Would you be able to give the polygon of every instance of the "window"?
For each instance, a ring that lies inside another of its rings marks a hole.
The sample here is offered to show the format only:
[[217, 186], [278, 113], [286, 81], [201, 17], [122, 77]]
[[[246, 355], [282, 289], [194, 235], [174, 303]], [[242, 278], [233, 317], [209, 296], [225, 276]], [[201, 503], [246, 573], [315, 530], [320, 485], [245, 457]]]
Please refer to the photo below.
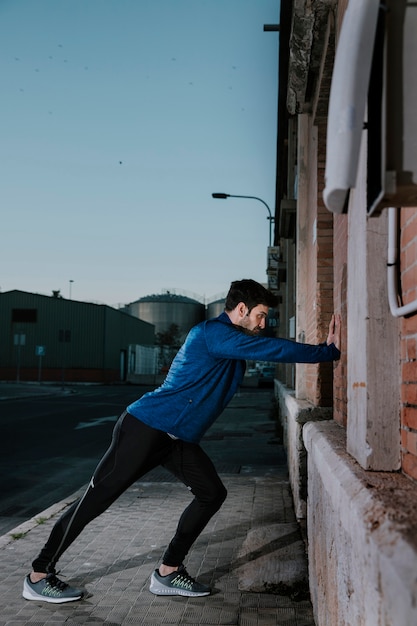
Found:
[[59, 342], [63, 342], [67, 343], [71, 341], [71, 330], [65, 329], [60, 329], [59, 332], [59, 337], [58, 335]]
[[37, 323], [37, 309], [23, 308], [25, 309], [12, 309], [12, 323]]

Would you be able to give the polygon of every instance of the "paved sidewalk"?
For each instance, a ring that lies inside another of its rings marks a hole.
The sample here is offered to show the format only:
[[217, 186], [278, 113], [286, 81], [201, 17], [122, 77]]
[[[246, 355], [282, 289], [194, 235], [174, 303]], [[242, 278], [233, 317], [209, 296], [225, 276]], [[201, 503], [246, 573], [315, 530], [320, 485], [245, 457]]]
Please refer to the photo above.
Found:
[[2, 604], [0, 626], [57, 625], [77, 626], [82, 624], [116, 626], [138, 624], [146, 626], [189, 624], [193, 626], [206, 625], [270, 626], [275, 625], [314, 626], [312, 608], [307, 596], [308, 579], [304, 545], [294, 515], [283, 449], [279, 442], [273, 417], [273, 392], [243, 388], [204, 438], [203, 445], [213, 459], [228, 490], [228, 498], [194, 545], [185, 564], [190, 573], [213, 588], [212, 595], [200, 598], [158, 597], [148, 591], [150, 574], [157, 567], [182, 511], [191, 499], [188, 490], [162, 469], [155, 470], [133, 486], [107, 511], [89, 525], [64, 555], [59, 563], [64, 581], [86, 588], [88, 596], [82, 601], [58, 605], [24, 600], [21, 595], [23, 579], [30, 569], [30, 562], [44, 543], [58, 514], [77, 494], [56, 505], [0, 538], [2, 566], [0, 575]]

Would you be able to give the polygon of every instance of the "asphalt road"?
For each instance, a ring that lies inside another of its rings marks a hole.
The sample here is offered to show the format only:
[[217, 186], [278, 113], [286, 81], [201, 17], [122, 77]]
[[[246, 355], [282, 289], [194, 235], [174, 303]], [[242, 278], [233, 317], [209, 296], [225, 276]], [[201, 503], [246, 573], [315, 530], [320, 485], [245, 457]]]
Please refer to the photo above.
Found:
[[76, 392], [67, 395], [47, 396], [15, 400], [2, 400], [0, 407], [1, 438], [0, 443], [0, 535], [8, 531], [57, 502], [70, 495], [88, 482], [97, 464], [110, 442], [112, 430], [118, 417], [127, 405], [150, 389], [142, 386], [78, 387]]
[[[88, 483], [97, 464], [110, 444], [114, 424], [127, 405], [148, 391], [150, 386], [96, 386], [76, 387], [73, 393], [40, 396], [0, 401], [0, 535], [13, 529], [23, 522], [38, 515], [48, 507], [68, 497]], [[275, 424], [268, 415], [271, 407], [272, 390], [260, 389], [249, 383], [246, 392], [237, 394], [233, 401], [207, 433], [202, 444], [220, 472], [257, 472], [273, 471], [287, 472], [285, 450], [278, 443]], [[166, 470], [159, 468], [152, 472], [152, 481], [174, 480]]]

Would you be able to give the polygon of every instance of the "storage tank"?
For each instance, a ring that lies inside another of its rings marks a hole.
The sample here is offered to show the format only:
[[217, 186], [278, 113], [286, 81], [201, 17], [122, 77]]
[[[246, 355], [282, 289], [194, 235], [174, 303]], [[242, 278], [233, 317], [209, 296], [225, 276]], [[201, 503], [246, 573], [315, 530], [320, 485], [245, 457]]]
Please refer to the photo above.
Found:
[[205, 305], [198, 301], [183, 295], [179, 295], [168, 291], [164, 293], [145, 296], [134, 302], [129, 304], [126, 308], [130, 314], [155, 325], [155, 333], [159, 333], [166, 332], [173, 323], [178, 326], [182, 342], [187, 334], [192, 327], [205, 319]]
[[206, 315], [207, 319], [210, 319], [218, 316], [224, 311], [225, 305], [226, 295], [223, 297], [215, 300], [207, 305], [207, 310]]

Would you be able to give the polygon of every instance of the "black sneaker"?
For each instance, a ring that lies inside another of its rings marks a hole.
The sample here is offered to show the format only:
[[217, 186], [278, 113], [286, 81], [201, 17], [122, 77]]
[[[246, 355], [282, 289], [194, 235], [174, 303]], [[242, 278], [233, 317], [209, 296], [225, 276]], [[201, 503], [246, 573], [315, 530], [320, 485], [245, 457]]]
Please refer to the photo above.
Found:
[[25, 577], [23, 588], [23, 597], [28, 600], [32, 600], [43, 601], [51, 603], [63, 603], [78, 600], [83, 597], [83, 592], [81, 590], [70, 587], [68, 584], [58, 579], [56, 575], [51, 573], [36, 583], [31, 582], [29, 575]]
[[196, 582], [188, 573], [183, 565], [181, 565], [178, 570], [166, 576], [161, 576], [158, 570], [155, 570], [151, 577], [151, 581], [149, 591], [156, 595], [178, 595], [192, 597], [209, 595], [211, 591], [209, 587], [203, 584]]

